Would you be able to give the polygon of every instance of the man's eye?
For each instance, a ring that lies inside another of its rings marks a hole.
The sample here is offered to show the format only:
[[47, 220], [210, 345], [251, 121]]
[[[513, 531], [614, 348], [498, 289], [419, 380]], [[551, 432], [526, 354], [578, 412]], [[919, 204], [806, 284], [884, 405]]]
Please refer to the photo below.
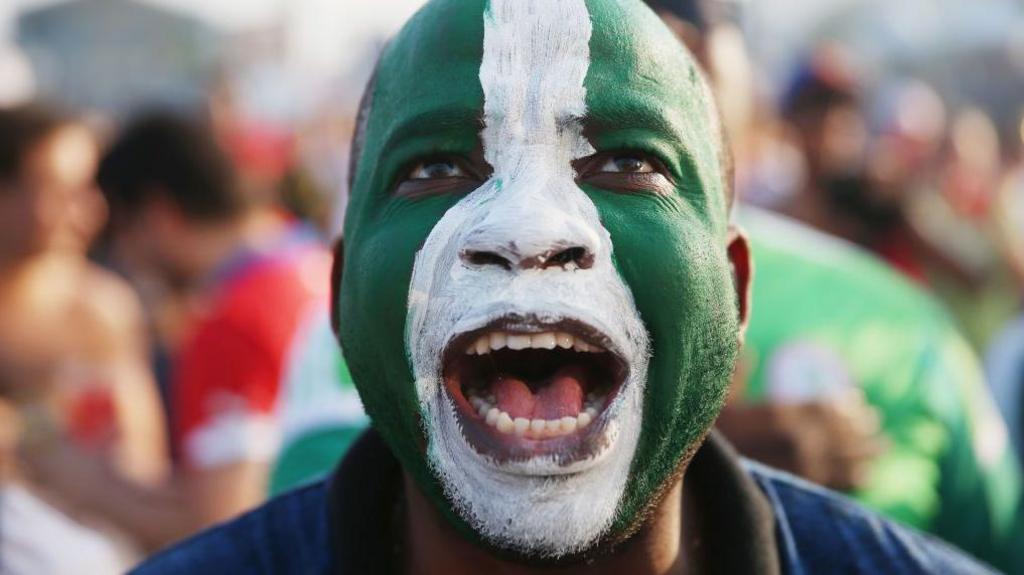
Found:
[[617, 155], [609, 158], [598, 170], [601, 173], [634, 173], [638, 174], [647, 173], [652, 173], [656, 171], [653, 165], [647, 160], [640, 156], [634, 155]]
[[411, 170], [408, 177], [409, 180], [431, 180], [453, 178], [462, 178], [467, 177], [466, 173], [456, 162], [448, 160], [440, 160], [420, 163]]
[[655, 157], [642, 152], [630, 150], [623, 150], [618, 152], [599, 153], [582, 160], [575, 164], [580, 182], [607, 190], [625, 193], [652, 193], [662, 195], [672, 194], [673, 184], [663, 164]]

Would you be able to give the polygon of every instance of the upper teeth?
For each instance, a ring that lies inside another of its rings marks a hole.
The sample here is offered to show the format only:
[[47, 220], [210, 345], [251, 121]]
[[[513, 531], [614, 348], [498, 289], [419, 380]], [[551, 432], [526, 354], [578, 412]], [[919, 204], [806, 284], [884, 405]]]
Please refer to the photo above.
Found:
[[604, 352], [605, 348], [585, 342], [566, 332], [547, 332], [530, 334], [499, 332], [493, 332], [482, 335], [466, 347], [466, 354], [473, 355], [483, 355], [488, 353], [492, 350], [499, 350], [507, 347], [512, 350], [533, 349], [546, 349], [550, 350], [559, 347], [565, 349], [573, 349], [580, 352]]

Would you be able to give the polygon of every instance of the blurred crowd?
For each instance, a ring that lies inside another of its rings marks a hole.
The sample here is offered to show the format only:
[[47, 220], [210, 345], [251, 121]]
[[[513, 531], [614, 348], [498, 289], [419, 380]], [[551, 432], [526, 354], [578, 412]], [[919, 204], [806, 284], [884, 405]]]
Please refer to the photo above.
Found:
[[[337, 181], [322, 177], [324, 157], [341, 174], [352, 116], [337, 113], [285, 130], [248, 121], [226, 93], [213, 89], [202, 105], [184, 109], [141, 102], [123, 119], [62, 103], [61, 94], [38, 94], [0, 107], [0, 573], [120, 572], [154, 551], [329, 470], [367, 423], [327, 320], [332, 250], [345, 200]], [[841, 44], [816, 43], [787, 74], [777, 95], [762, 92], [736, 20], [680, 2], [649, 1], [701, 61], [714, 87], [732, 144], [739, 221], [751, 234], [755, 262], [751, 328], [732, 396], [718, 425], [742, 453], [852, 495], [885, 513], [938, 535], [1007, 571], [1024, 570], [1024, 497], [1020, 464], [1024, 443], [1024, 94], [1017, 94], [1018, 114], [1012, 124], [997, 123], [984, 106], [954, 103], [911, 72], [879, 82], [859, 68], [857, 54]], [[309, 133], [330, 131], [328, 147]]]

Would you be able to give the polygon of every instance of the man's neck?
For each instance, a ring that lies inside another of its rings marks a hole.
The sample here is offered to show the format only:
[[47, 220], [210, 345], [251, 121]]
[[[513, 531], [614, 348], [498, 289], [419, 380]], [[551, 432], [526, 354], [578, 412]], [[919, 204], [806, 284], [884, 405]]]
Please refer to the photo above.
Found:
[[677, 482], [662, 500], [636, 535], [616, 553], [599, 557], [581, 565], [544, 569], [524, 566], [499, 559], [461, 537], [438, 512], [409, 477], [405, 475], [404, 490], [407, 503], [404, 558], [409, 572], [420, 574], [452, 574], [525, 575], [535, 573], [557, 573], [567, 575], [578, 573], [597, 574], [629, 573], [639, 575], [663, 575], [688, 573], [683, 542], [684, 523], [682, 482]]
[[80, 271], [80, 265], [86, 262], [83, 254], [55, 250], [24, 257], [19, 257], [0, 260], [0, 297], [17, 299], [22, 295], [31, 295], [38, 299], [46, 299], [58, 292], [63, 293], [74, 283], [67, 279]]

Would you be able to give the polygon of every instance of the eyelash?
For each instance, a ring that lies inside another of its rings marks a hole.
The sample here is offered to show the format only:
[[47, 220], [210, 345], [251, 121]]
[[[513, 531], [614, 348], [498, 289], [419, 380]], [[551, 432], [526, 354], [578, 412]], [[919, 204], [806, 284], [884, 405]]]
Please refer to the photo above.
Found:
[[[650, 193], [660, 195], [669, 194], [675, 186], [675, 180], [657, 155], [634, 149], [620, 149], [596, 154], [586, 159], [582, 165], [578, 166], [578, 181], [582, 184], [588, 184], [601, 189], [621, 193]], [[602, 171], [600, 168], [617, 159], [631, 156], [650, 165], [651, 171], [645, 172], [613, 171]]]

